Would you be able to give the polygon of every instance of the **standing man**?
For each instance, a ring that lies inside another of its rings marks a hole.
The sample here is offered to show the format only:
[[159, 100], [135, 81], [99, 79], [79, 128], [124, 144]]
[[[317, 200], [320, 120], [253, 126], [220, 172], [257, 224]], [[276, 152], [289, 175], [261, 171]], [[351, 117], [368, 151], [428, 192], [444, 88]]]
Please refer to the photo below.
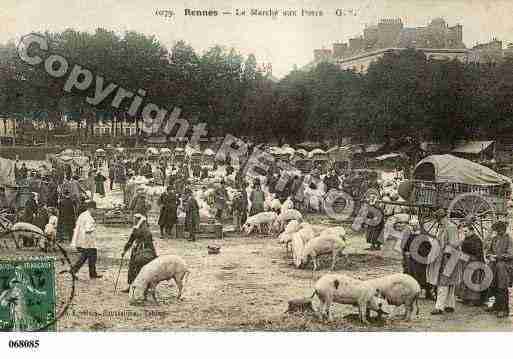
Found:
[[119, 184], [123, 194], [123, 201], [126, 206], [130, 205], [129, 204], [127, 197], [126, 191], [127, 175], [126, 169], [124, 164], [121, 161], [117, 163], [115, 167], [114, 182]]
[[215, 201], [216, 213], [215, 217], [218, 222], [222, 223], [223, 216], [223, 212], [226, 206], [226, 202], [228, 197], [228, 194], [226, 190], [224, 185], [224, 181], [221, 181], [220, 185], [216, 188], [214, 196], [215, 196]]
[[86, 210], [79, 216], [73, 233], [72, 246], [77, 247], [76, 248], [80, 254], [80, 258], [71, 269], [71, 273], [76, 279], [76, 275], [85, 262], [88, 261], [89, 271], [89, 275], [91, 279], [97, 279], [103, 277], [97, 274], [96, 266], [97, 258], [96, 227], [94, 217], [96, 210], [96, 204], [93, 200], [86, 203]]
[[160, 196], [159, 200], [159, 204], [161, 207], [158, 223], [160, 228], [161, 238], [164, 238], [165, 235], [171, 235], [172, 229], [176, 225], [177, 219], [177, 213], [178, 201], [176, 193], [173, 190], [171, 186], [168, 186], [166, 191]]
[[109, 186], [111, 193], [113, 189], [114, 180], [115, 176], [115, 163], [111, 161], [110, 161], [108, 166], [109, 170]]
[[492, 226], [492, 230], [497, 234], [491, 239], [491, 247], [487, 254], [489, 260], [488, 264], [493, 274], [493, 280], [490, 287], [489, 295], [495, 297], [494, 305], [488, 310], [496, 313], [499, 318], [508, 317], [510, 312], [509, 307], [509, 287], [511, 286], [513, 270], [513, 241], [510, 236], [506, 233], [507, 223], [503, 221], [499, 221]]
[[435, 245], [435, 249], [431, 251], [428, 257], [427, 276], [427, 281], [432, 285], [437, 287], [437, 298], [435, 308], [431, 313], [433, 315], [439, 315], [445, 313], [452, 313], [455, 309], [455, 290], [462, 280], [463, 261], [459, 260], [454, 265], [452, 256], [458, 256], [463, 239], [459, 239], [457, 226], [449, 220], [447, 213], [445, 209], [438, 209], [433, 216], [439, 222], [441, 226], [436, 238], [432, 243]]
[[186, 219], [185, 217], [186, 228], [189, 232], [189, 236], [188, 241], [195, 241], [196, 239], [195, 234], [199, 225], [200, 218], [199, 213], [199, 206], [190, 189], [187, 189], [186, 192], [187, 199], [186, 208]]
[[69, 241], [72, 239], [74, 224], [75, 226], [76, 213], [73, 201], [71, 199], [69, 190], [65, 189], [63, 193], [60, 201], [58, 210], [57, 239], [60, 242], [65, 241]]

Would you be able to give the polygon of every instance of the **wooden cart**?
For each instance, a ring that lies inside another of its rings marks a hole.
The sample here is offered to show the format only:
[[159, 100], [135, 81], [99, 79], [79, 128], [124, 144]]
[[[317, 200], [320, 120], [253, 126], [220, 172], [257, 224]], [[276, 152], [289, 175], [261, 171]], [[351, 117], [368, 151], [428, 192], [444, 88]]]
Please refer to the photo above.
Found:
[[[412, 207], [417, 214], [422, 231], [435, 238], [442, 225], [433, 216], [434, 212], [441, 208], [446, 210], [451, 221], [457, 225], [463, 221], [470, 222], [479, 237], [483, 240], [490, 236], [492, 224], [499, 219], [507, 215], [507, 202], [511, 194], [511, 183], [510, 179], [493, 171], [489, 168], [468, 160], [449, 155], [435, 155], [426, 158], [418, 163], [414, 171], [413, 180], [408, 181], [410, 190], [400, 196], [406, 196], [407, 204], [403, 202], [399, 205]], [[398, 204], [393, 201], [387, 204]]]

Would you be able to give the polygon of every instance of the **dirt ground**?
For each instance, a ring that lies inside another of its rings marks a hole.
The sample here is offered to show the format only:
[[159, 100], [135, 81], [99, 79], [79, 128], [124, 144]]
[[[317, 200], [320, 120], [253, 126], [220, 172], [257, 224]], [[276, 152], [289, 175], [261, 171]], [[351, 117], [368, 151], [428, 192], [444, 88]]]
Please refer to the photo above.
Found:
[[[64, 331], [130, 331], [134, 330], [163, 331], [175, 330], [242, 331], [260, 330], [281, 331], [324, 331], [329, 330], [352, 331], [375, 331], [386, 330], [409, 331], [469, 331], [512, 330], [512, 318], [498, 319], [487, 313], [482, 308], [468, 307], [458, 304], [455, 313], [442, 316], [430, 316], [434, 302], [420, 299], [420, 314], [411, 323], [400, 319], [389, 319], [379, 322], [375, 320], [368, 326], [361, 325], [356, 318], [357, 308], [345, 305], [333, 305], [333, 322], [325, 323], [311, 316], [285, 314], [288, 300], [311, 295], [313, 283], [322, 275], [328, 272], [328, 260], [322, 261], [322, 270], [312, 274], [311, 269], [298, 270], [294, 268], [283, 247], [270, 237], [256, 237], [227, 236], [222, 240], [203, 239], [196, 242], [189, 242], [183, 239], [160, 239], [156, 227], [152, 229], [158, 254], [175, 254], [184, 258], [191, 270], [182, 301], [176, 301], [176, 286], [161, 284], [158, 288], [159, 306], [149, 299], [145, 306], [132, 306], [128, 304], [128, 294], [114, 293], [114, 286], [119, 266], [122, 248], [128, 237], [130, 229], [126, 227], [110, 227], [100, 226], [98, 230], [99, 260], [98, 264], [99, 272], [105, 276], [97, 281], [89, 280], [86, 265], [79, 274], [80, 279], [76, 284], [76, 294], [70, 309], [58, 322], [58, 329]], [[379, 252], [364, 251], [367, 246], [362, 236], [352, 236], [349, 251], [349, 262], [339, 261], [335, 271], [363, 279], [370, 278], [401, 271], [401, 263], [396, 259], [383, 257]], [[209, 255], [206, 248], [210, 244], [221, 245], [221, 254]], [[125, 261], [121, 274], [119, 287], [126, 287], [127, 266]]]

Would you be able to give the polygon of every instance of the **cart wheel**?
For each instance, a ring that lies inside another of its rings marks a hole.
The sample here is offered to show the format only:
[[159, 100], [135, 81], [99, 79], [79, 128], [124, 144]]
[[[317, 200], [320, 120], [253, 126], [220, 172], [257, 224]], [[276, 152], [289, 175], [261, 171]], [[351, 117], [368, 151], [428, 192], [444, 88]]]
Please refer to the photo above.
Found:
[[484, 197], [478, 194], [472, 193], [465, 193], [455, 197], [451, 202], [448, 209], [448, 213], [450, 220], [457, 224], [462, 223], [465, 219], [471, 221], [473, 227], [477, 235], [483, 240], [489, 237], [493, 223], [498, 219], [496, 212], [492, 204]]
[[422, 233], [432, 237], [436, 238], [441, 227], [441, 223], [437, 221], [437, 220], [433, 215], [437, 208], [426, 208], [420, 207], [418, 213], [418, 217]]

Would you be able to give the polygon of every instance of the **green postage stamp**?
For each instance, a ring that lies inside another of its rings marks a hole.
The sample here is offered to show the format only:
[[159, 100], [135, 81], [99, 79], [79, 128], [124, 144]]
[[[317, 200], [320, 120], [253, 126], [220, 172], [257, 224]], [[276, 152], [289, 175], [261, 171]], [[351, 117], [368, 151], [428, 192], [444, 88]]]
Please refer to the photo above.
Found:
[[0, 259], [0, 331], [38, 331], [42, 330], [49, 331], [55, 330], [56, 302], [54, 258], [39, 258], [15, 259]]

